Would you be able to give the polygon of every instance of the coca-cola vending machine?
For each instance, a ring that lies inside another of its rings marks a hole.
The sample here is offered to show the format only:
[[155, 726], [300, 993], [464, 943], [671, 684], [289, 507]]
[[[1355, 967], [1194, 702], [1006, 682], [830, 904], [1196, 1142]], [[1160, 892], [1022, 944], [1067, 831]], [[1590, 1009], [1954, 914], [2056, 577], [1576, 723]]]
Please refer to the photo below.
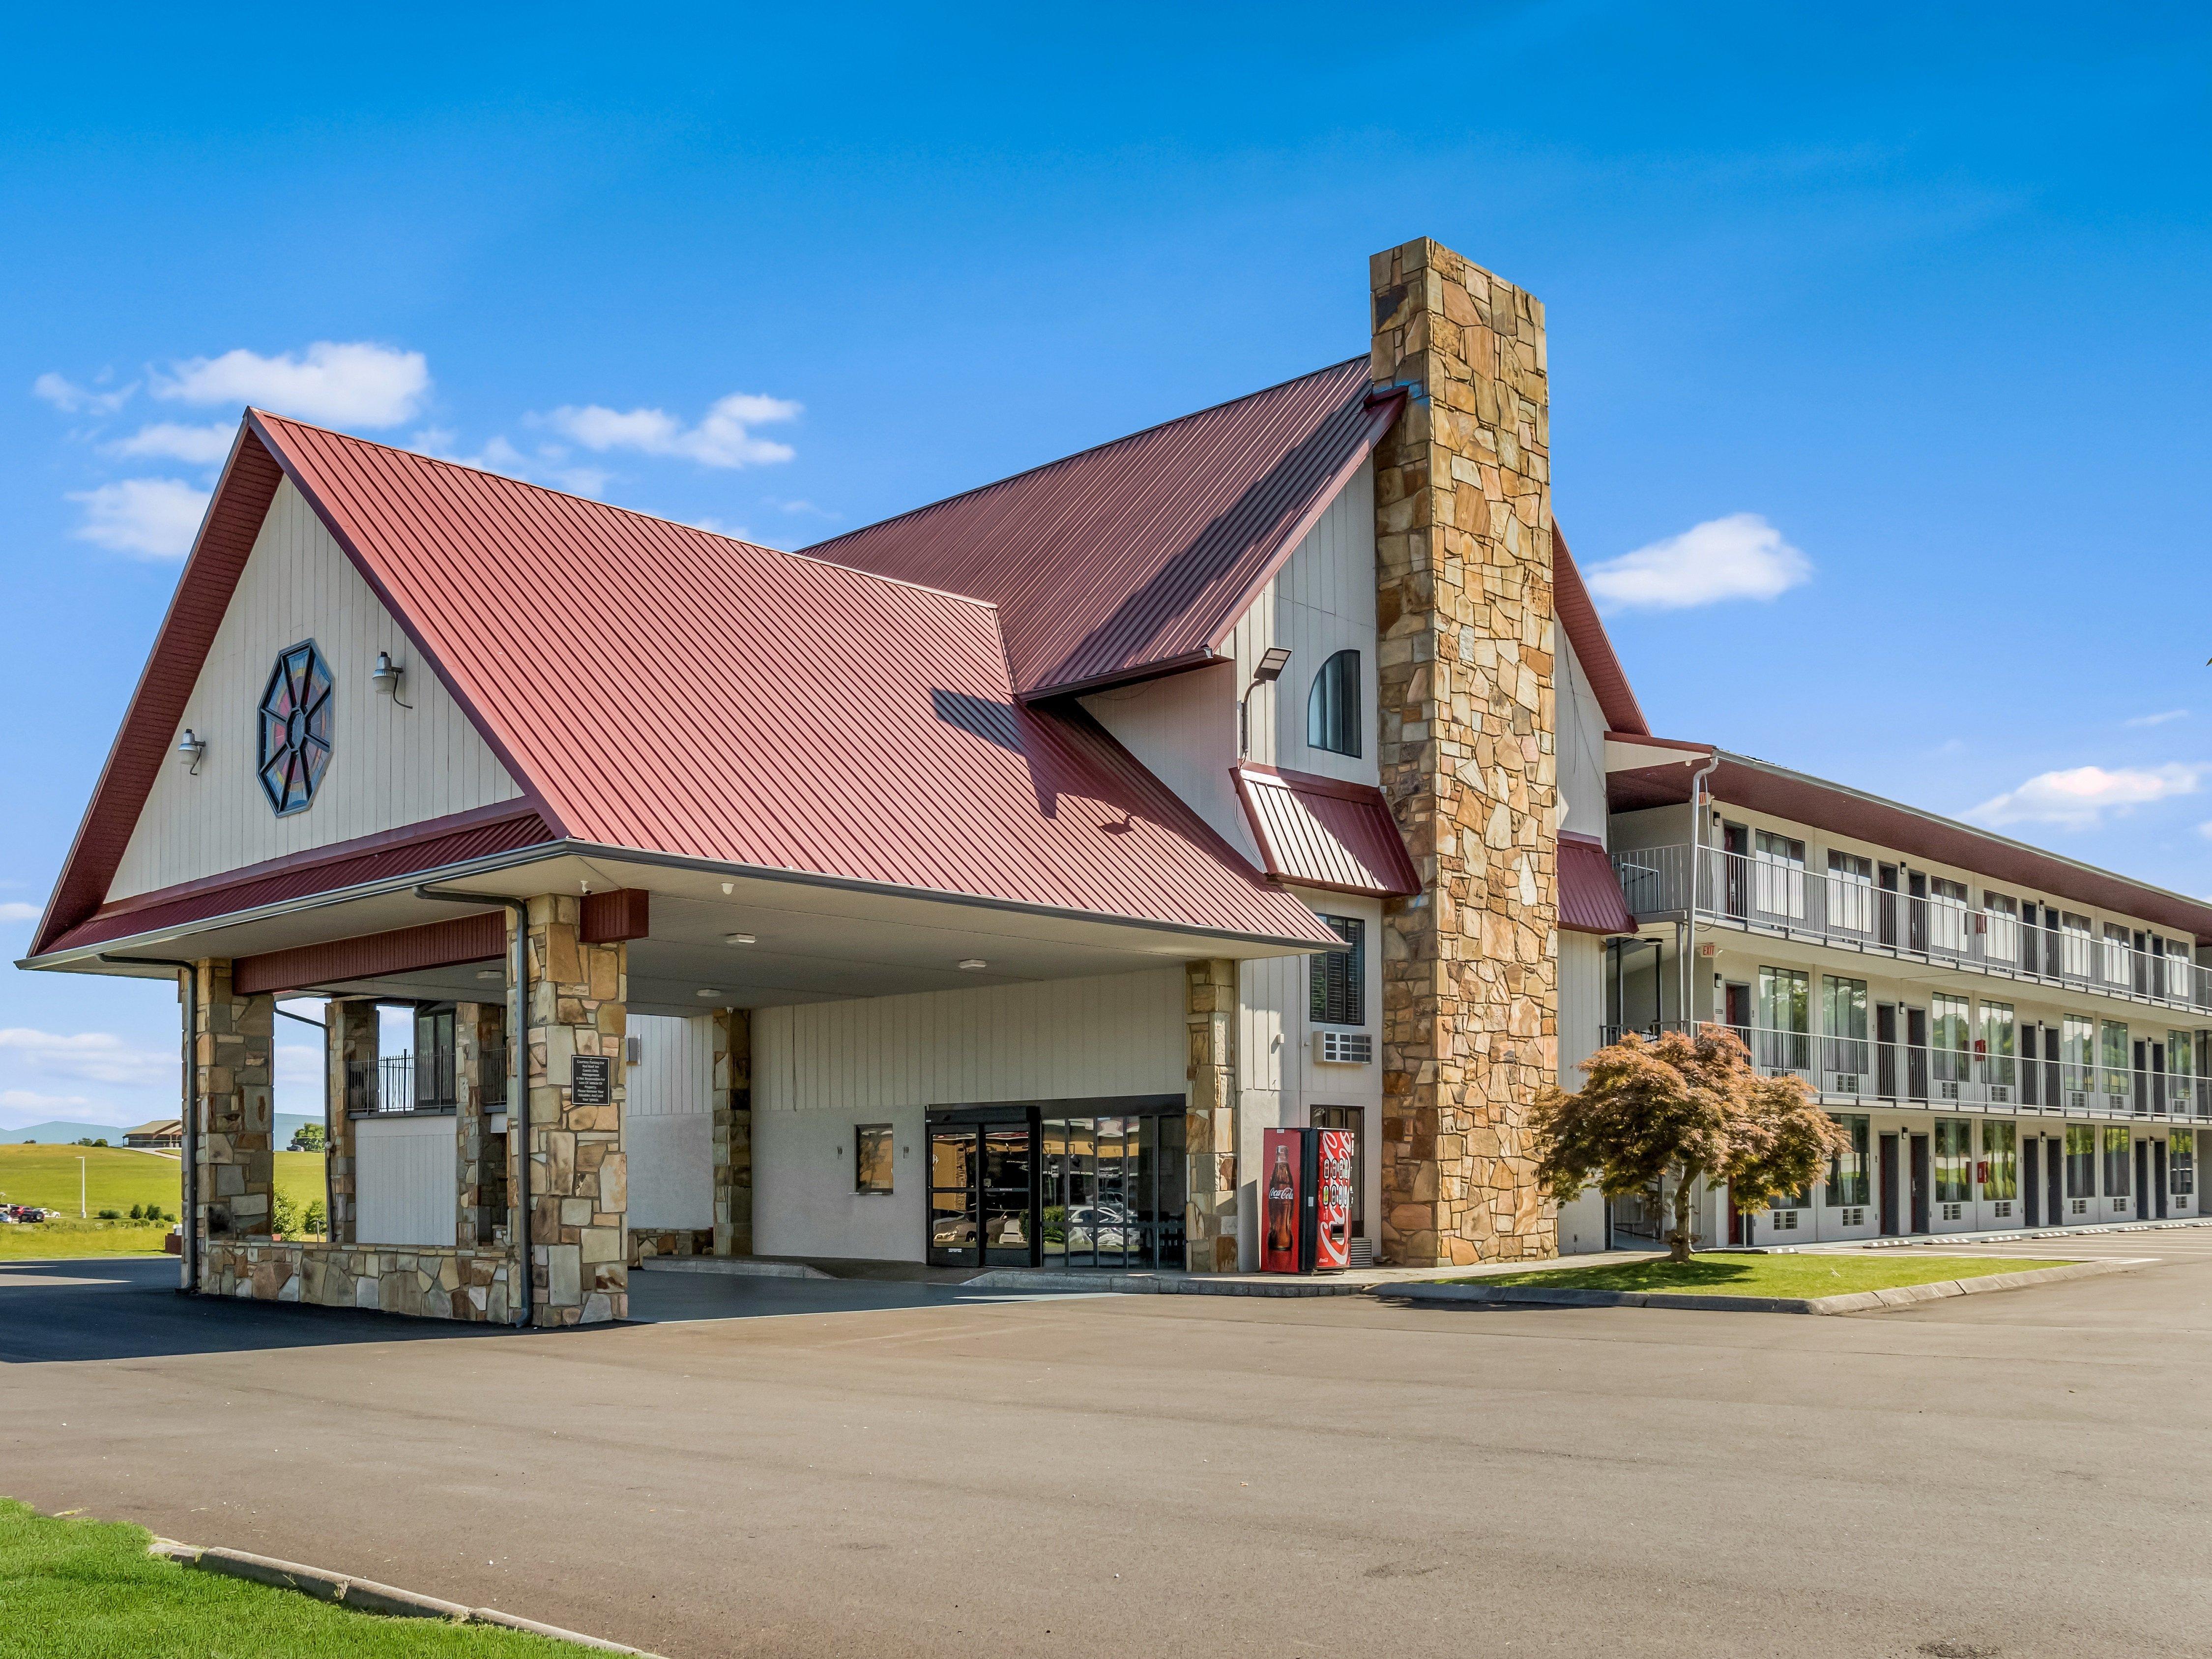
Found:
[[1289, 1128], [1264, 1131], [1263, 1154], [1261, 1271], [1290, 1273], [1342, 1271], [1348, 1266], [1352, 1157], [1352, 1131], [1339, 1129]]

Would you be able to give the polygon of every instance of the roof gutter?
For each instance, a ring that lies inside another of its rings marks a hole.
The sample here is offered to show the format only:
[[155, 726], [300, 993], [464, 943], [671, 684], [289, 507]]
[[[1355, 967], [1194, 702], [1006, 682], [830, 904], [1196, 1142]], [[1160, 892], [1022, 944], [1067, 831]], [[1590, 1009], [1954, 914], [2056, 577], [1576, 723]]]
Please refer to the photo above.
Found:
[[198, 1295], [201, 1284], [198, 1166], [199, 1105], [197, 1075], [198, 967], [191, 961], [148, 958], [118, 959], [102, 955], [101, 961], [134, 961], [180, 970], [184, 993], [183, 1131], [181, 1149], [182, 1176], [181, 1294]]
[[526, 1329], [532, 1322], [534, 1274], [530, 1182], [532, 1151], [527, 1060], [528, 959], [529, 913], [526, 900], [503, 896], [456, 893], [419, 885], [414, 890], [416, 896], [429, 900], [466, 904], [479, 909], [493, 905], [507, 906], [515, 921], [508, 951], [509, 1156], [514, 1164], [512, 1237], [516, 1247], [516, 1272], [509, 1299], [514, 1327]]
[[1694, 1026], [1691, 999], [1693, 983], [1692, 965], [1696, 949], [1697, 884], [1702, 871], [1704, 781], [1720, 765], [1721, 757], [1716, 751], [1692, 775], [1692, 827], [1690, 889], [1686, 911], [1684, 941], [1681, 951], [1681, 1017], [1686, 1026]]

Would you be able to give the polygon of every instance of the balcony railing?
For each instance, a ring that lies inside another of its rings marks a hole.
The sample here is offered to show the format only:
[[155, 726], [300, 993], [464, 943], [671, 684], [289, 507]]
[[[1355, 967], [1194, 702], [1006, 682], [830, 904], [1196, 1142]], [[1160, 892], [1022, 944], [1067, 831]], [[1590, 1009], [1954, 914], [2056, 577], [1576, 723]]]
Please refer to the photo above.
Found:
[[[1728, 1026], [1743, 1041], [1758, 1069], [1768, 1075], [1794, 1074], [1805, 1079], [1828, 1103], [1927, 1107], [1936, 1109], [2212, 1121], [2212, 1078], [2179, 1072], [2115, 1067], [1770, 1028]], [[1629, 1028], [1645, 1037], [1687, 1028], [1673, 1022], [1656, 1026], [1603, 1028], [1604, 1041], [1612, 1042]]]
[[[410, 1054], [347, 1063], [346, 1113], [354, 1116], [399, 1113], [448, 1113], [457, 1110], [456, 1075], [450, 1054], [433, 1057], [445, 1063], [417, 1065], [417, 1057]], [[507, 1102], [507, 1054], [503, 1046], [483, 1053], [478, 1074], [478, 1108], [488, 1114], [505, 1112]]]
[[2200, 1011], [2212, 1010], [2212, 973], [2182, 956], [2079, 929], [2024, 924], [2018, 917], [1946, 897], [1917, 895], [1877, 887], [1870, 881], [1753, 855], [1676, 845], [1618, 852], [1612, 858], [1629, 911], [1639, 919], [1695, 912], [1698, 918], [1790, 936]]

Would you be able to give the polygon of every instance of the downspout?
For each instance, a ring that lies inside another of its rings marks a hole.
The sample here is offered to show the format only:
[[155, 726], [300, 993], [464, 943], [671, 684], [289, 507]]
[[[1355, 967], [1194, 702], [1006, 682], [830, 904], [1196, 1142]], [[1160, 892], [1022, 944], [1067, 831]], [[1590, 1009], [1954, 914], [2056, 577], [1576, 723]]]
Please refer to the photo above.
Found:
[[1696, 948], [1696, 915], [1702, 869], [1704, 780], [1717, 768], [1720, 758], [1715, 752], [1692, 773], [1691, 866], [1684, 933], [1681, 1013], [1689, 1034], [1695, 1036], [1696, 1022], [1692, 1013], [1692, 990], [1693, 982], [1692, 964]]
[[198, 1295], [201, 1284], [197, 1156], [198, 1147], [198, 1100], [197, 1086], [198, 966], [191, 961], [113, 955], [102, 953], [98, 960], [113, 965], [150, 965], [171, 967], [182, 972], [185, 993], [183, 1084], [182, 1198], [183, 1201], [182, 1259], [185, 1282], [181, 1294]]
[[530, 1160], [531, 1156], [527, 1058], [528, 902], [507, 896], [441, 891], [427, 886], [415, 888], [417, 897], [439, 901], [465, 903], [481, 908], [492, 904], [506, 906], [516, 919], [508, 961], [509, 1144], [514, 1173], [512, 1238], [516, 1247], [517, 1280], [509, 1289], [514, 1326], [526, 1329], [532, 1321], [533, 1290], [531, 1230]]
[[323, 1101], [323, 1122], [325, 1130], [325, 1241], [334, 1243], [335, 1189], [332, 1163], [335, 1141], [331, 1115], [331, 1099], [330, 1080], [332, 1057], [329, 1051], [328, 1027], [325, 1022], [313, 1021], [272, 1004], [275, 1014], [312, 1026], [325, 1034], [321, 1070]]

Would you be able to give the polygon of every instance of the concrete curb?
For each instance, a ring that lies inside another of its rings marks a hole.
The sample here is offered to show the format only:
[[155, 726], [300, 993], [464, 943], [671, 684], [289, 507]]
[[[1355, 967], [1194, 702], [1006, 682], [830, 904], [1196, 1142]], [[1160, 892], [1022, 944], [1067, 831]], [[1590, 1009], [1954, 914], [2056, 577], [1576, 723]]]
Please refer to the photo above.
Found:
[[654, 1257], [641, 1264], [641, 1271], [686, 1272], [744, 1277], [830, 1280], [835, 1276], [799, 1263], [731, 1257]]
[[599, 1651], [659, 1659], [644, 1650], [488, 1608], [478, 1608], [318, 1568], [226, 1548], [204, 1548], [156, 1537], [149, 1551], [190, 1569], [223, 1575], [302, 1594], [354, 1610], [392, 1617], [431, 1618], [448, 1622], [499, 1625]]
[[1080, 1291], [1098, 1294], [1203, 1295], [1288, 1297], [1357, 1296], [1384, 1288], [1371, 1281], [1285, 1276], [1278, 1282], [1164, 1273], [1061, 1272], [1036, 1269], [988, 1270], [959, 1284], [962, 1290], [1017, 1290]]
[[1549, 1289], [1535, 1285], [1487, 1285], [1474, 1281], [1374, 1287], [1375, 1295], [1401, 1296], [1416, 1303], [1599, 1308], [1631, 1307], [1729, 1312], [1826, 1315], [1881, 1310], [1957, 1296], [2022, 1289], [2130, 1269], [2143, 1263], [2131, 1260], [2104, 1260], [2066, 1264], [2048, 1268], [1812, 1298], [1769, 1297], [1674, 1292], [1610, 1291], [1575, 1288]]

